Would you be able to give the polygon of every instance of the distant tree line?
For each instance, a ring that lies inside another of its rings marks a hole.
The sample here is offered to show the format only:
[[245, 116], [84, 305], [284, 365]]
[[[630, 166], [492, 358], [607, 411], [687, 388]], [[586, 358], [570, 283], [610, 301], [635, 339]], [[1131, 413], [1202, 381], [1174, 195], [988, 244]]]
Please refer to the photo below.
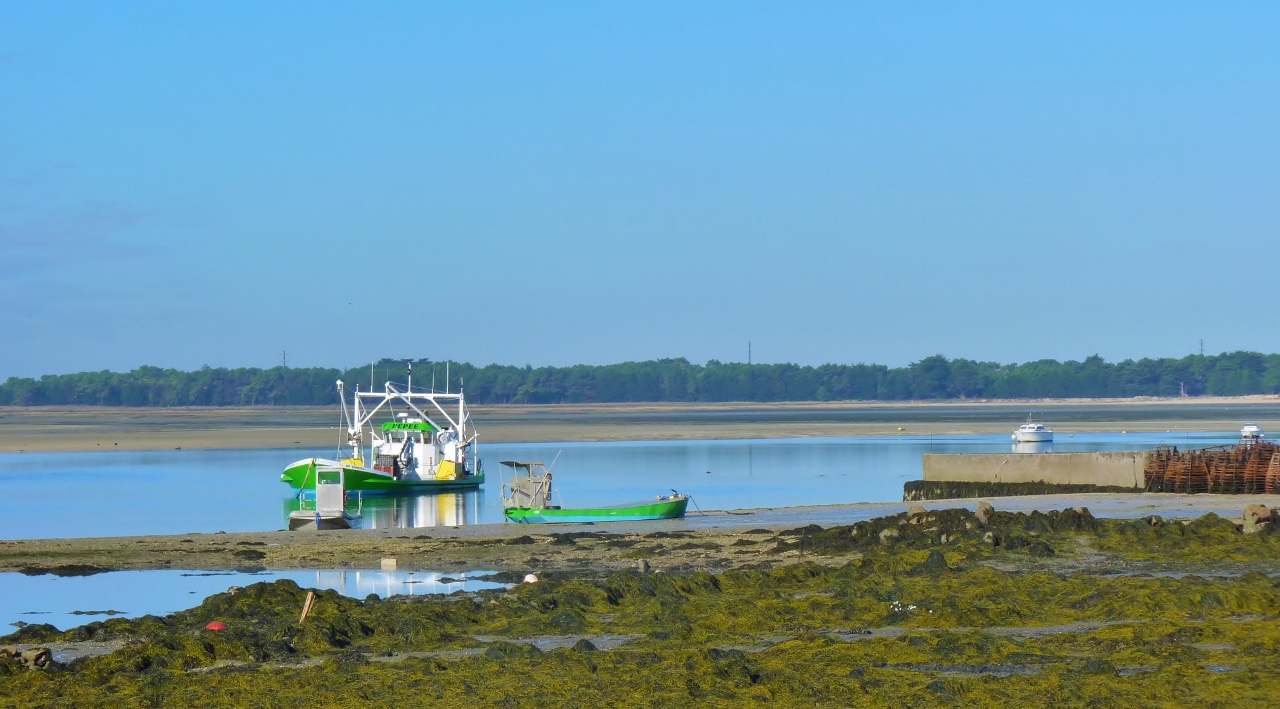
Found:
[[[413, 361], [414, 389], [456, 390], [462, 385], [472, 403], [552, 403], [897, 400], [931, 400], [984, 398], [1053, 398], [1228, 395], [1280, 393], [1280, 354], [1235, 352], [1218, 355], [1107, 362], [1097, 355], [1078, 361], [1039, 360], [1016, 365], [932, 356], [898, 369], [874, 364], [803, 366], [792, 364], [692, 363], [682, 358], [596, 366], [540, 367], [449, 363], [445, 363], [422, 360]], [[371, 366], [342, 370], [325, 368], [203, 368], [190, 372], [144, 366], [124, 374], [106, 371], [9, 379], [0, 385], [0, 405], [206, 406], [319, 405], [336, 403], [335, 381], [342, 379], [349, 390], [369, 390], [371, 380], [380, 391], [384, 382], [406, 383], [406, 361], [385, 359]]]

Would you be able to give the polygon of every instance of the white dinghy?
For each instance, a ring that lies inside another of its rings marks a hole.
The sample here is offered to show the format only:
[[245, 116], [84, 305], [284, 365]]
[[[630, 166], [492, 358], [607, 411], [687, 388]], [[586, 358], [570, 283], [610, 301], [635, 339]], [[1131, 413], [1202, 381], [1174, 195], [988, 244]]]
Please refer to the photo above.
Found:
[[345, 472], [341, 466], [317, 466], [315, 478], [315, 494], [314, 505], [308, 507], [306, 498], [300, 497], [301, 508], [289, 514], [289, 530], [296, 530], [306, 528], [311, 525], [317, 530], [349, 529], [357, 526], [361, 516], [360, 512], [353, 515], [346, 511], [347, 497], [345, 487]]

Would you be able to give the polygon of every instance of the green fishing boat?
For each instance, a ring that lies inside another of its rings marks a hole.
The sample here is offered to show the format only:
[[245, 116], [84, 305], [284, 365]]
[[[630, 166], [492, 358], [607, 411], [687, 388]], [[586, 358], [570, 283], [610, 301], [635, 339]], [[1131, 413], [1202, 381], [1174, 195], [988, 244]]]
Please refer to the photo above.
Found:
[[[484, 483], [485, 478], [478, 454], [477, 436], [462, 393], [413, 391], [411, 367], [407, 387], [403, 390], [387, 381], [381, 393], [355, 391], [350, 410], [343, 395], [343, 382], [337, 383], [349, 456], [337, 460], [315, 457], [295, 461], [283, 470], [280, 480], [299, 490], [315, 490], [317, 469], [341, 469], [347, 490], [375, 493], [424, 493], [475, 489]], [[370, 437], [367, 449], [364, 443], [366, 433]]]
[[679, 518], [685, 515], [690, 496], [673, 491], [671, 496], [659, 496], [654, 500], [622, 505], [591, 508], [567, 508], [551, 504], [551, 474], [542, 462], [502, 461], [502, 465], [512, 469], [512, 479], [503, 485], [504, 518], [519, 523], [566, 523], [644, 521]]
[[485, 482], [484, 472], [468, 473], [462, 476], [442, 479], [410, 477], [396, 477], [396, 471], [364, 467], [362, 459], [346, 459], [339, 461], [322, 458], [308, 458], [291, 463], [281, 474], [281, 481], [288, 483], [293, 489], [310, 490], [315, 489], [316, 469], [341, 468], [345, 477], [347, 490], [377, 493], [421, 493], [462, 491], [475, 489]]

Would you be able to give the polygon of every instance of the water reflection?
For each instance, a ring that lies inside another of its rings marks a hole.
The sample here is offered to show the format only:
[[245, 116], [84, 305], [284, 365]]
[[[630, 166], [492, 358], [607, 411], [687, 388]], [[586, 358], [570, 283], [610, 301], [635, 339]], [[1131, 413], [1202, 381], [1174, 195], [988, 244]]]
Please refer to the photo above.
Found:
[[[482, 489], [463, 492], [395, 496], [379, 495], [363, 496], [350, 492], [346, 512], [360, 517], [352, 527], [363, 529], [411, 529], [435, 527], [472, 525], [481, 523], [480, 511], [484, 506], [484, 493]], [[314, 509], [314, 497], [302, 498], [290, 497], [283, 500], [283, 517], [287, 525], [290, 513], [303, 509]]]
[[[694, 495], [693, 509], [731, 509], [901, 500], [903, 482], [920, 477], [925, 453], [1008, 453], [1009, 434], [963, 436], [912, 436], [714, 441], [489, 444], [484, 455], [491, 460], [556, 460], [554, 501], [569, 507], [604, 506], [666, 494], [672, 489]], [[278, 479], [282, 466], [300, 457], [298, 450], [247, 449], [243, 450], [0, 454], [0, 539], [265, 531], [285, 528], [293, 492]], [[386, 497], [363, 496], [363, 526], [374, 528], [416, 528], [445, 525], [502, 524], [501, 471], [496, 469], [480, 491], [432, 496]], [[1239, 428], [1222, 432], [1170, 431], [1132, 434], [1104, 433], [1058, 437], [1053, 452], [1145, 450], [1164, 442], [1192, 448], [1237, 442]], [[138, 510], [138, 514], [103, 514], [114, 509]], [[210, 484], [220, 492], [210, 498]]]
[[475, 578], [490, 572], [478, 571], [445, 573], [430, 571], [406, 572], [387, 572], [376, 570], [292, 570], [255, 572], [166, 570], [110, 572], [81, 577], [29, 576], [19, 572], [0, 572], [0, 598], [6, 599], [0, 606], [0, 634], [9, 632], [11, 623], [48, 623], [63, 629], [113, 617], [133, 618], [148, 614], [163, 615], [194, 606], [209, 595], [222, 592], [233, 586], [247, 586], [253, 583], [289, 579], [306, 588], [331, 589], [350, 597], [363, 598], [374, 592], [384, 598], [395, 595], [447, 594], [460, 590], [472, 591], [502, 587], [500, 583]]
[[1012, 453], [1048, 453], [1053, 452], [1053, 441], [1045, 441], [1043, 442], [1016, 442], [1012, 444]]
[[[500, 583], [476, 580], [463, 572], [448, 576], [438, 572], [390, 572], [370, 570], [321, 570], [315, 572], [315, 580], [301, 585], [324, 589], [332, 589], [345, 596], [361, 598], [373, 593], [385, 598], [395, 595], [447, 594], [459, 590], [473, 591], [481, 589], [503, 587]], [[485, 571], [471, 572], [472, 577], [492, 573]]]

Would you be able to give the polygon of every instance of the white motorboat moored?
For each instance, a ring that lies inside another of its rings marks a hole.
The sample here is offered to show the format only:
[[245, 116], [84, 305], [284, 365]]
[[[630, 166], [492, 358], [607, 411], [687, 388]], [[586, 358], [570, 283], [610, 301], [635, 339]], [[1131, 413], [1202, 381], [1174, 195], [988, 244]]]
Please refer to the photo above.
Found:
[[1028, 421], [1017, 429], [1012, 436], [1012, 440], [1021, 443], [1041, 443], [1053, 441], [1053, 432], [1040, 423]]

